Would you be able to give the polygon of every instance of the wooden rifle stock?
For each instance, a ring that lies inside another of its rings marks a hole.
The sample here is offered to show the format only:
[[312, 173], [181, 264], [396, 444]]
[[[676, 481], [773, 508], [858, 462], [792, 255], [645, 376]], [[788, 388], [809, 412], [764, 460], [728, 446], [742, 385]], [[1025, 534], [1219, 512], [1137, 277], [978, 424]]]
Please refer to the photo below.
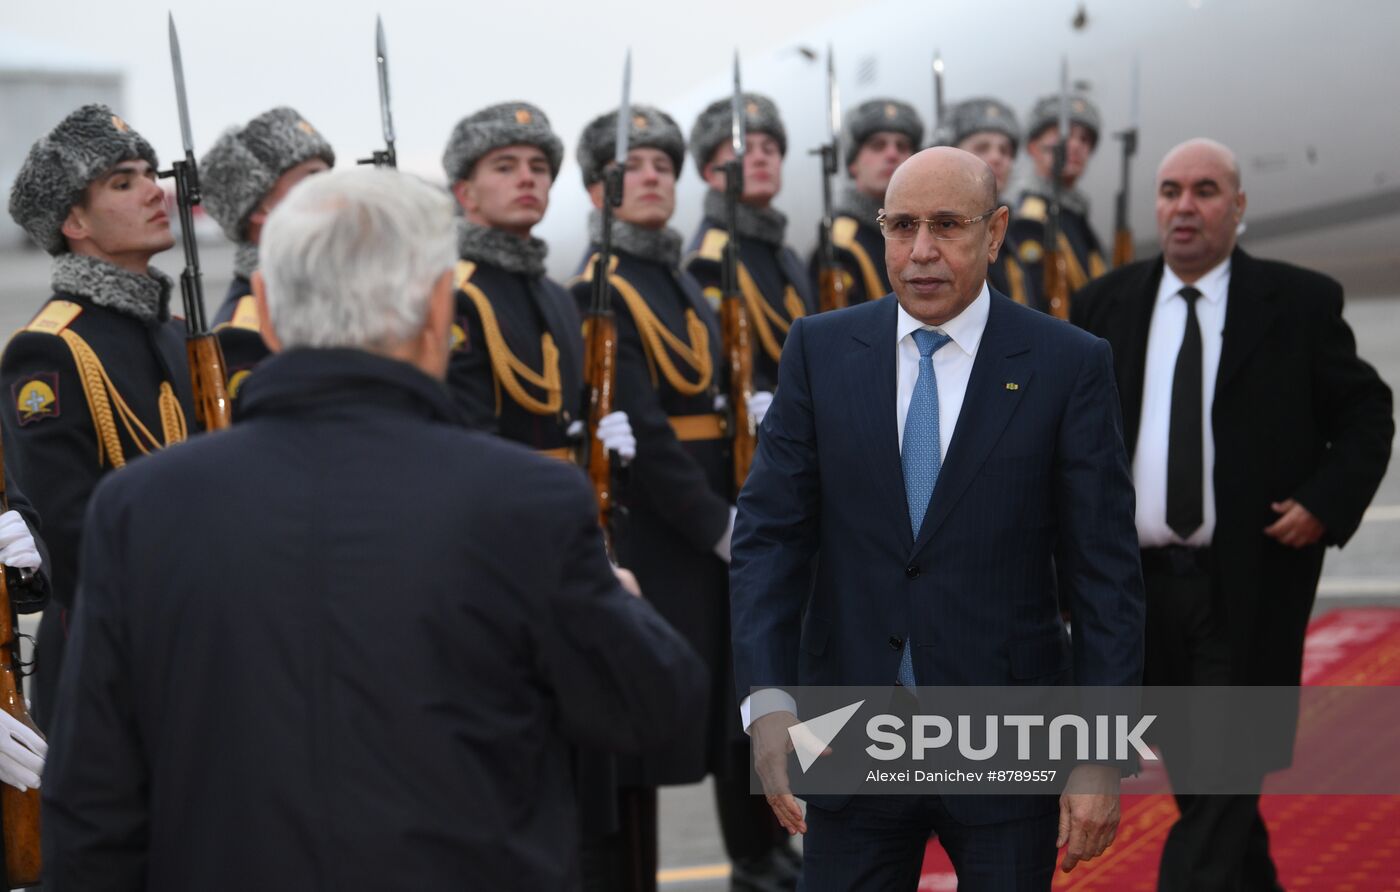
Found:
[[1133, 127], [1116, 135], [1122, 142], [1120, 184], [1115, 203], [1115, 228], [1113, 248], [1113, 267], [1118, 268], [1132, 262], [1134, 256], [1132, 233], [1129, 223], [1130, 180], [1131, 160], [1136, 152], [1138, 135], [1137, 128]]
[[196, 420], [208, 431], [226, 429], [231, 424], [231, 404], [227, 389], [227, 380], [225, 362], [220, 345], [215, 335], [206, 332], [198, 335], [188, 335], [186, 343], [193, 391]]
[[725, 293], [721, 306], [721, 325], [730, 378], [729, 400], [732, 422], [733, 440], [732, 444], [735, 492], [742, 488], [751, 467], [756, 447], [757, 432], [754, 420], [748, 409], [749, 398], [752, 394], [752, 369], [753, 355], [749, 332], [749, 318], [741, 297], [737, 294]]
[[196, 419], [206, 431], [226, 429], [231, 421], [231, 404], [227, 391], [226, 367], [219, 341], [210, 331], [206, 323], [197, 243], [194, 230], [193, 207], [201, 202], [197, 168], [192, 151], [187, 151], [185, 160], [174, 162], [171, 170], [159, 175], [175, 178], [177, 207], [181, 225], [181, 233], [186, 263], [180, 281], [186, 323], [187, 349]]
[[[0, 784], [0, 824], [2, 822], [6, 889], [39, 885], [41, 877], [40, 810], [40, 790], [32, 789], [23, 792], [8, 784]], [[28, 712], [20, 690], [19, 673], [19, 642], [15, 626], [15, 617], [9, 593], [7, 568], [0, 564], [0, 706], [14, 718], [39, 733]], [[3, 452], [0, 448], [0, 513], [9, 509], [4, 490]]]
[[818, 284], [819, 288], [820, 311], [824, 311], [846, 308], [849, 303], [849, 289], [850, 281], [845, 271], [838, 266], [834, 267], [824, 267], [819, 272]]
[[1060, 248], [1056, 247], [1045, 250], [1042, 279], [1047, 302], [1050, 313], [1058, 319], [1068, 320], [1070, 304], [1068, 286], [1068, 273], [1064, 256]]
[[[823, 312], [848, 307], [850, 280], [838, 262], [832, 237], [833, 214], [831, 188], [831, 177], [835, 174], [838, 146], [834, 140], [812, 151], [822, 158], [823, 214], [819, 231], [819, 257], [818, 288], [819, 310]], [[876, 295], [868, 295], [867, 299], [874, 299]]]
[[[609, 453], [597, 436], [598, 425], [603, 418], [614, 411], [616, 379], [617, 336], [615, 318], [610, 310], [603, 312], [591, 312], [587, 322], [585, 361], [585, 381], [589, 394], [589, 404], [587, 424], [590, 440], [587, 455], [587, 470], [597, 502], [599, 523], [611, 548], [611, 520], [614, 498], [613, 475]], [[598, 275], [607, 276], [607, 270], [595, 269], [595, 289]]]
[[586, 469], [597, 501], [599, 522], [610, 557], [614, 557], [612, 518], [615, 493], [611, 456], [597, 434], [602, 419], [614, 411], [617, 369], [617, 331], [611, 296], [613, 211], [622, 204], [624, 167], [615, 163], [605, 172], [600, 243], [593, 264], [589, 313], [585, 322], [586, 334], [584, 376], [589, 395], [587, 422], [588, 447], [586, 453]]
[[1113, 257], [1113, 266], [1117, 268], [1132, 263], [1134, 256], [1133, 237], [1130, 229], [1117, 229], [1114, 234]]
[[[1042, 283], [1048, 310], [1054, 317], [1063, 320], [1069, 320], [1069, 296], [1068, 267], [1061, 245], [1063, 239], [1061, 224], [1061, 195], [1065, 162], [1067, 132], [1062, 115], [1060, 131], [1061, 136], [1054, 148], [1054, 160], [1052, 168], [1052, 199], [1044, 235], [1044, 249]], [[1067, 101], [1062, 94], [1062, 103]]]
[[752, 394], [753, 348], [750, 338], [750, 323], [739, 283], [740, 260], [737, 229], [737, 207], [743, 191], [743, 157], [737, 156], [723, 165], [726, 178], [726, 210], [728, 233], [722, 264], [722, 295], [720, 311], [721, 328], [730, 379], [729, 405], [731, 425], [734, 474], [734, 492], [736, 497], [746, 481], [756, 449], [757, 426], [749, 410], [749, 400]]

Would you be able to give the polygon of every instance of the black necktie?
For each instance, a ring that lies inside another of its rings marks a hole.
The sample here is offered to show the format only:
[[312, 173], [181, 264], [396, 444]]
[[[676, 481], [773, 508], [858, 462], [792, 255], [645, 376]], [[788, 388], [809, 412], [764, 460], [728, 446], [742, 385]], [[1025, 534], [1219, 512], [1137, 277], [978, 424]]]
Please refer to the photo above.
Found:
[[1185, 286], [1179, 292], [1187, 307], [1185, 330], [1175, 365], [1172, 389], [1168, 451], [1166, 519], [1169, 527], [1184, 540], [1197, 530], [1204, 522], [1203, 489], [1202, 378], [1203, 352], [1201, 335], [1195, 305], [1201, 294], [1195, 287]]

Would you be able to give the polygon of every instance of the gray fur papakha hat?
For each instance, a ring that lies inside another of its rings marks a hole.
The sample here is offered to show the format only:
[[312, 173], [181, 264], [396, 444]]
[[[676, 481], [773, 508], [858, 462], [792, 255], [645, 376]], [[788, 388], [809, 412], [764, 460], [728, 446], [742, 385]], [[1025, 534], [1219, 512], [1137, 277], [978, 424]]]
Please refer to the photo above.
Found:
[[881, 132], [893, 132], [905, 135], [910, 139], [912, 147], [916, 150], [920, 147], [925, 126], [912, 105], [890, 98], [875, 98], [862, 103], [850, 113], [846, 125], [847, 141], [845, 162], [847, 166], [853, 163], [865, 141], [875, 134]]
[[[628, 137], [628, 149], [651, 148], [662, 151], [671, 159], [675, 172], [679, 175], [685, 156], [685, 140], [677, 124], [671, 116], [651, 106], [634, 104], [631, 108], [631, 124]], [[576, 149], [576, 157], [582, 172], [584, 185], [588, 186], [602, 179], [604, 170], [616, 153], [617, 109], [596, 118], [585, 127]]]
[[538, 107], [525, 102], [515, 101], [490, 106], [461, 119], [454, 128], [443, 153], [443, 166], [449, 183], [467, 178], [478, 160], [492, 150], [512, 145], [531, 145], [543, 150], [550, 166], [552, 179], [557, 178], [563, 155], [563, 144], [554, 132], [547, 117]]
[[154, 169], [159, 165], [153, 147], [106, 105], [88, 104], [71, 113], [48, 134], [34, 143], [12, 186], [9, 199], [9, 215], [50, 255], [66, 254], [68, 247], [61, 230], [70, 210], [82, 200], [87, 186], [123, 161], [146, 160]]
[[960, 102], [951, 108], [946, 134], [948, 144], [955, 146], [973, 134], [981, 132], [993, 132], [1005, 135], [1011, 142], [1013, 155], [1017, 153], [1021, 140], [1021, 132], [1013, 110], [1008, 105], [990, 97], [978, 97]]
[[[711, 102], [698, 117], [690, 132], [689, 147], [698, 168], [703, 169], [719, 146], [730, 141], [732, 130], [731, 96]], [[768, 97], [754, 93], [743, 93], [741, 99], [746, 133], [766, 133], [777, 141], [781, 154], [785, 156], [787, 148], [787, 135], [776, 104]]]
[[[1049, 127], [1057, 126], [1061, 100], [1059, 93], [1041, 98], [1036, 102], [1030, 114], [1026, 134], [1027, 140], [1033, 140]], [[1068, 118], [1071, 125], [1077, 123], [1091, 131], [1093, 142], [1097, 144], [1101, 128], [1100, 116], [1097, 107], [1083, 94], [1070, 94]]]
[[199, 163], [203, 204], [207, 211], [219, 224], [227, 237], [235, 241], [246, 241], [249, 217], [285, 171], [317, 157], [334, 167], [335, 156], [331, 145], [298, 112], [288, 107], [278, 107], [257, 116], [241, 128], [235, 127], [224, 132]]

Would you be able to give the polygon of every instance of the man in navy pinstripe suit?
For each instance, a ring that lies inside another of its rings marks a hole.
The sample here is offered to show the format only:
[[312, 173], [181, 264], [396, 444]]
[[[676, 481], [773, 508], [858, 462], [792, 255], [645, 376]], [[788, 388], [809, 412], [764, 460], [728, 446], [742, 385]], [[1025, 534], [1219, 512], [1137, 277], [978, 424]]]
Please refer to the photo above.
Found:
[[[799, 685], [1137, 685], [1141, 675], [1144, 608], [1132, 489], [1108, 344], [1062, 322], [1019, 306], [986, 286], [986, 271], [1006, 235], [1008, 209], [997, 206], [994, 175], [983, 161], [953, 148], [921, 151], [895, 172], [881, 217], [893, 294], [875, 302], [798, 321], [789, 332], [775, 401], [764, 421], [755, 463], [739, 501], [730, 577], [736, 678], [758, 770], [774, 811], [791, 833], [806, 833], [803, 887], [808, 890], [916, 889], [927, 835], [936, 831], [958, 872], [960, 889], [1049, 889], [1058, 846], [1068, 845], [1062, 870], [1099, 854], [1112, 840], [1118, 821], [1118, 770], [1082, 764], [1071, 777], [1095, 792], [1056, 797], [1043, 795], [810, 797], [806, 818], [788, 788], [785, 764], [786, 730], [798, 721], [788, 687]], [[1076, 617], [1072, 644], [1059, 618], [1057, 583]]]

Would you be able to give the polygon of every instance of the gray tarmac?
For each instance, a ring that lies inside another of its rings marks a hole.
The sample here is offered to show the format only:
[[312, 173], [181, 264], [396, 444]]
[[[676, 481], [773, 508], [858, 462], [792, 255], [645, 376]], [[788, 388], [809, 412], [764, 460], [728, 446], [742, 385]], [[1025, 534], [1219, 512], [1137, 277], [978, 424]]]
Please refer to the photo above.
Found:
[[[1370, 606], [1400, 607], [1400, 473], [1393, 462], [1364, 522], [1346, 549], [1329, 551], [1314, 616], [1339, 608]], [[664, 789], [660, 798], [662, 888], [697, 892], [719, 892], [728, 888], [726, 860], [716, 822], [711, 786], [707, 783]], [[1400, 292], [1396, 287], [1389, 296], [1372, 296], [1350, 299], [1344, 312], [1356, 335], [1360, 352], [1393, 388], [1400, 384]], [[13, 332], [27, 323], [48, 294], [48, 258], [38, 251], [0, 251], [0, 331]], [[224, 245], [202, 246], [206, 311], [213, 314], [230, 280], [233, 249]], [[184, 263], [178, 249], [157, 257], [155, 265], [177, 278]], [[35, 621], [25, 617], [21, 627], [32, 635]]]

